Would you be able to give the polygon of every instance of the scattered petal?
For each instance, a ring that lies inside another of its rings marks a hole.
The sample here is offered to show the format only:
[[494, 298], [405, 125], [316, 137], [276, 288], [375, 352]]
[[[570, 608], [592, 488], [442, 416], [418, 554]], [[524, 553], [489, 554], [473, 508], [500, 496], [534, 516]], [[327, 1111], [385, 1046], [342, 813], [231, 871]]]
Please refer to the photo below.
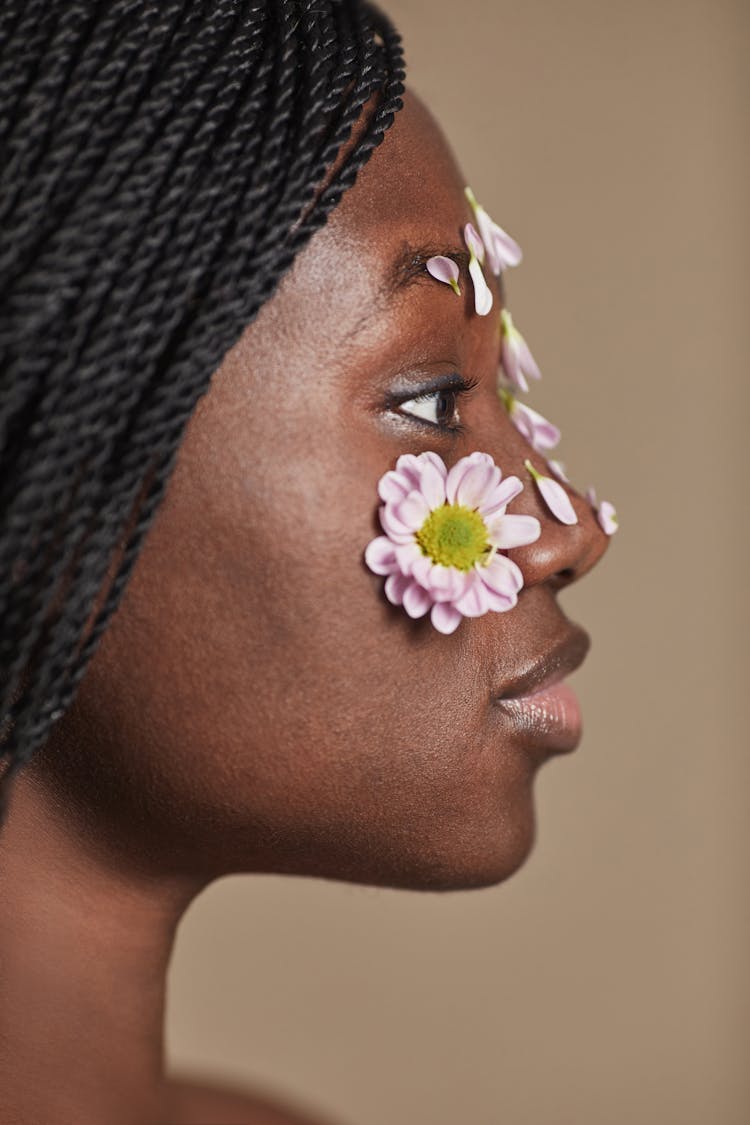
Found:
[[563, 464], [559, 461], [552, 459], [548, 459], [547, 463], [549, 468], [557, 478], [565, 483], [570, 483]]
[[493, 304], [493, 296], [492, 292], [487, 284], [482, 268], [476, 257], [472, 256], [470, 260], [469, 269], [469, 273], [474, 286], [475, 300], [475, 310], [478, 315], [483, 316], [488, 315], [492, 308]]
[[615, 533], [619, 527], [619, 523], [615, 508], [609, 501], [602, 501], [598, 508], [597, 515], [599, 523], [602, 528], [607, 535], [611, 535]]
[[477, 258], [480, 263], [484, 263], [485, 251], [484, 244], [473, 224], [470, 222], [464, 226], [464, 239], [470, 254]]
[[477, 201], [471, 188], [467, 186], [464, 192], [473, 210], [481, 238], [487, 253], [488, 263], [491, 272], [497, 276], [507, 267], [517, 266], [522, 261], [522, 250], [516, 241], [496, 223], [492, 220], [487, 212]]
[[538, 453], [553, 449], [558, 445], [561, 437], [561, 432], [556, 426], [539, 413], [517, 399], [513, 393], [499, 386], [498, 394], [505, 406], [513, 423], [520, 432]]
[[459, 297], [461, 294], [459, 283], [459, 268], [456, 262], [446, 256], [438, 255], [427, 260], [426, 265], [427, 270], [433, 278], [450, 286]]
[[532, 476], [548, 508], [556, 518], [566, 525], [578, 524], [578, 516], [566, 491], [559, 482], [538, 472], [530, 461], [526, 460], [524, 465]]
[[509, 310], [503, 309], [500, 314], [501, 356], [501, 364], [506, 377], [513, 386], [525, 393], [529, 390], [527, 378], [541, 379], [541, 372], [525, 340], [514, 324]]

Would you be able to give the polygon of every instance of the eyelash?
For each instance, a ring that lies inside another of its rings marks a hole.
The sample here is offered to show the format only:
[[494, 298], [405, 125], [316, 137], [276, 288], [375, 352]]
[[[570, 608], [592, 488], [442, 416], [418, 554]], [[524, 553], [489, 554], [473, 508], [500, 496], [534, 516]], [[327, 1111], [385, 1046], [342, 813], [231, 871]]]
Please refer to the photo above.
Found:
[[[458, 405], [458, 401], [470, 393], [478, 384], [479, 380], [455, 375], [451, 383], [423, 391], [416, 395], [402, 396], [394, 400], [390, 405], [397, 408], [408, 402], [423, 402], [437, 396], [448, 394], [455, 396], [454, 413]], [[404, 411], [404, 416], [417, 423], [442, 432], [457, 436], [465, 432], [465, 427], [460, 421], [454, 425], [437, 424]]]

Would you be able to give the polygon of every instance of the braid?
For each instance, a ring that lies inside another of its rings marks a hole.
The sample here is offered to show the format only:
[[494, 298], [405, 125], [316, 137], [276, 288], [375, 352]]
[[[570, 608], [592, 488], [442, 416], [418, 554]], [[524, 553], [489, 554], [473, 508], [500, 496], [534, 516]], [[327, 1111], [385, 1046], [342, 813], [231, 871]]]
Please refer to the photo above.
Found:
[[[7, 767], [0, 781], [0, 826], [4, 818], [10, 779], [46, 740], [51, 726], [67, 709], [120, 598], [170, 477], [185, 426], [218, 365], [359, 173], [400, 108], [404, 73], [400, 39], [384, 15], [359, 0], [7, 0], [0, 15], [0, 508], [0, 755]], [[377, 102], [361, 137], [329, 183], [329, 170], [372, 95]], [[102, 605], [96, 605], [117, 547], [122, 553]]]

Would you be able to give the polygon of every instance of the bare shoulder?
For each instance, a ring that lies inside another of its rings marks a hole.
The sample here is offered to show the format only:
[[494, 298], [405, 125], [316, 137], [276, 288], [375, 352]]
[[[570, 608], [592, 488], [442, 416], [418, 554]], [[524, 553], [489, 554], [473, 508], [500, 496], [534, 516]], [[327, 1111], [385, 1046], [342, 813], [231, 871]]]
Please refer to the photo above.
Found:
[[159, 1125], [342, 1125], [341, 1122], [304, 1113], [289, 1102], [236, 1087], [214, 1085], [193, 1079], [173, 1078], [166, 1083], [165, 1118]]

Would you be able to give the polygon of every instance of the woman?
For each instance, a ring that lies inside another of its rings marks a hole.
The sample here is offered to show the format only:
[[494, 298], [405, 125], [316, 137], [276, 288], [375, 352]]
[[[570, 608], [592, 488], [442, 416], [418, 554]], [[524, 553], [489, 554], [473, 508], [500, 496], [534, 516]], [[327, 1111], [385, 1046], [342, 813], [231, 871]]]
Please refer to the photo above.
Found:
[[[573, 749], [581, 733], [577, 705], [562, 679], [584, 658], [588, 639], [558, 608], [556, 592], [589, 571], [604, 551], [606, 519], [568, 485], [550, 484], [543, 427], [516, 396], [535, 366], [504, 307], [503, 276], [517, 251], [479, 208], [428, 110], [403, 86], [398, 39], [382, 16], [355, 2], [112, 3], [106, 8], [11, 3], [3, 16], [6, 171], [1, 202], [10, 233], [3, 259], [2, 533], [3, 697], [7, 810], [0, 841], [0, 1090], [6, 1119], [42, 1122], [290, 1122], [308, 1120], [291, 1109], [164, 1075], [164, 981], [177, 925], [191, 901], [212, 881], [231, 872], [285, 872], [414, 889], [465, 888], [499, 883], [519, 867], [533, 843], [533, 776], [549, 755]], [[422, 503], [421, 520], [402, 522]]]

